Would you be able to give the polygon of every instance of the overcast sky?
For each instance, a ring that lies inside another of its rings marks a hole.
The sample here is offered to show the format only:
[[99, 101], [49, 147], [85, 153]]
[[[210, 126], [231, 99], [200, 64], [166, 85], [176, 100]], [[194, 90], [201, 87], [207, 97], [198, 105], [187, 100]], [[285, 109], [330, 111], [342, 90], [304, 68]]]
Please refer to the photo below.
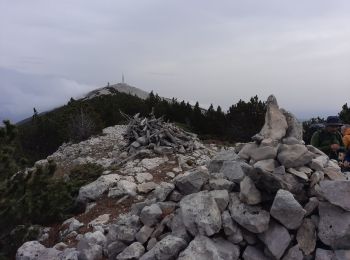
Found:
[[160, 96], [196, 101], [205, 106], [211, 103], [227, 108], [240, 99], [246, 100], [255, 95], [265, 100], [270, 93], [277, 97], [279, 104], [301, 118], [339, 113], [342, 105], [350, 100], [350, 1], [326, 0], [274, 0], [209, 1], [203, 0], [124, 0], [55, 0], [0, 0], [0, 119], [9, 118], [16, 121], [31, 114], [34, 106], [39, 112], [66, 103], [70, 97], [75, 97], [106, 84], [120, 82], [123, 72], [127, 83], [147, 91], [155, 90]]

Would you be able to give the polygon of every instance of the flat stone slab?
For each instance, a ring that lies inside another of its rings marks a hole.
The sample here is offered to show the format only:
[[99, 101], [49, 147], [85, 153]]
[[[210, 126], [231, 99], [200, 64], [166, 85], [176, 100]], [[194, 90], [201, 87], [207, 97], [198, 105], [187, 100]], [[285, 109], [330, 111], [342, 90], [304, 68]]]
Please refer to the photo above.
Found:
[[202, 191], [202, 192], [191, 194], [184, 197], [182, 199], [180, 202], [180, 209], [182, 216], [183, 222], [187, 230], [194, 236], [200, 234], [210, 236], [220, 231], [222, 223], [220, 210], [215, 200], [208, 191]]
[[242, 162], [236, 161], [225, 161], [222, 166], [220, 172], [223, 173], [224, 177], [229, 180], [236, 183], [239, 183], [245, 176], [244, 170], [242, 168]]
[[289, 229], [297, 229], [301, 225], [304, 216], [306, 212], [300, 204], [295, 199], [292, 193], [286, 190], [281, 189], [277, 193], [273, 202], [270, 212], [271, 216], [272, 216]]
[[350, 249], [350, 212], [344, 210], [327, 202], [319, 202], [319, 214], [320, 218], [318, 228], [318, 237], [324, 244], [328, 245], [334, 249]]
[[153, 260], [158, 259], [167, 260], [176, 259], [176, 258], [180, 251], [184, 249], [187, 245], [186, 241], [183, 239], [172, 235], [168, 235], [160, 241], [154, 245], [151, 249], [140, 258], [138, 259], [143, 260]]
[[331, 203], [332, 204], [340, 207], [344, 209], [345, 210], [350, 211], [350, 181], [334, 181], [324, 180], [319, 183], [319, 187], [317, 190], [321, 196]]
[[203, 186], [209, 179], [209, 175], [207, 171], [204, 171], [195, 169], [195, 170], [190, 171], [186, 172], [182, 175], [178, 175], [175, 179], [175, 184], [177, 188], [182, 194], [187, 195], [192, 193], [199, 192]]
[[274, 221], [271, 221], [268, 230], [258, 235], [259, 239], [265, 244], [269, 251], [276, 259], [280, 259], [288, 247], [290, 242], [291, 242], [291, 238], [286, 228], [279, 224]]
[[288, 168], [287, 171], [287, 172], [292, 174], [302, 179], [307, 181], [308, 179], [309, 181], [308, 174], [307, 176], [304, 172], [296, 170], [297, 169], [292, 168]]
[[194, 240], [192, 240], [188, 247], [184, 251], [180, 253], [178, 260], [208, 259], [223, 260], [229, 259], [231, 260], [235, 260], [239, 258], [240, 251], [238, 246], [233, 244], [226, 240], [222, 239], [211, 239], [205, 236], [196, 236]]
[[289, 145], [283, 144], [281, 145], [280, 145], [277, 157], [279, 162], [287, 168], [293, 168], [306, 165], [306, 164], [310, 163], [314, 156], [314, 154], [308, 151], [308, 150], [305, 145], [297, 144], [293, 145]]
[[267, 230], [270, 219], [270, 214], [258, 206], [251, 206], [240, 202], [239, 195], [235, 193], [231, 193], [230, 200], [229, 208], [232, 218], [239, 224], [248, 230], [254, 233], [261, 233]]

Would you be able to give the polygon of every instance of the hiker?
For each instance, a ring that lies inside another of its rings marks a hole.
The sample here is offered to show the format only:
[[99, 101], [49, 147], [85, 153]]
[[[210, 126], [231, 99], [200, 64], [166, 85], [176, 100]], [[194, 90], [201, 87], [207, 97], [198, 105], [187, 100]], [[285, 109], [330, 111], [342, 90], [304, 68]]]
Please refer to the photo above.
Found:
[[350, 148], [350, 125], [343, 125], [342, 128], [343, 142], [346, 150], [349, 150]]
[[347, 170], [349, 170], [350, 166], [350, 125], [343, 125], [341, 129], [342, 134], [343, 136], [343, 140], [344, 146], [346, 150], [346, 154], [344, 160], [344, 168]]
[[329, 116], [326, 121], [324, 129], [319, 130], [314, 133], [311, 139], [311, 144], [319, 149], [329, 156], [330, 159], [334, 159], [338, 161], [338, 152], [344, 152], [344, 146], [341, 134], [339, 131], [339, 127], [343, 125], [342, 124], [337, 116]]

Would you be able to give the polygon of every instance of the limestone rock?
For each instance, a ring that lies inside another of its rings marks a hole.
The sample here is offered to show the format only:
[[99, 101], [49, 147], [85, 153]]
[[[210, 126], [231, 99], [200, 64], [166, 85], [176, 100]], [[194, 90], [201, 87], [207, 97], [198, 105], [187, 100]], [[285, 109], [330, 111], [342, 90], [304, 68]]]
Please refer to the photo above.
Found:
[[109, 226], [109, 233], [108, 231], [107, 239], [111, 241], [119, 240], [125, 242], [132, 242], [135, 240], [135, 236], [141, 227], [141, 225], [139, 217], [135, 215], [130, 215], [132, 216], [124, 216], [119, 218], [116, 224], [113, 224]]
[[194, 236], [198, 234], [201, 234], [210, 236], [220, 231], [222, 222], [220, 210], [217, 205], [213, 197], [206, 191], [202, 191], [202, 192], [191, 194], [184, 197], [180, 202], [180, 209], [184, 225], [189, 232]]
[[212, 190], [222, 190], [224, 189], [228, 191], [232, 191], [233, 187], [234, 189], [235, 184], [231, 181], [221, 178], [219, 179], [210, 179], [209, 181], [209, 185]]
[[141, 159], [140, 166], [141, 166], [147, 169], [147, 170], [151, 170], [168, 161], [168, 158], [166, 157], [157, 157], [153, 158], [146, 158], [142, 160]]
[[79, 252], [79, 259], [94, 260], [101, 259], [102, 257], [102, 248], [100, 245], [96, 244], [92, 244], [87, 242], [87, 240], [83, 238], [83, 239], [80, 240], [77, 245], [77, 249]]
[[236, 244], [240, 243], [243, 239], [242, 233], [240, 229], [237, 224], [233, 221], [231, 216], [229, 212], [228, 211], [224, 211], [222, 214], [222, 224], [224, 231], [225, 235], [227, 236], [229, 241], [235, 244]]
[[146, 225], [142, 227], [135, 236], [136, 240], [139, 242], [143, 244], [149, 239], [151, 235], [154, 230], [154, 228], [150, 227]]
[[264, 254], [264, 253], [257, 248], [252, 246], [247, 246], [243, 254], [243, 259], [246, 260], [269, 260]]
[[305, 216], [308, 216], [313, 213], [318, 206], [319, 204], [319, 200], [315, 197], [311, 197], [308, 202], [304, 207], [305, 212], [306, 210]]
[[187, 172], [182, 175], [178, 175], [175, 180], [175, 184], [177, 188], [182, 194], [187, 195], [192, 193], [199, 192], [204, 184], [208, 181], [209, 177], [209, 176], [208, 172], [201, 170], [195, 169], [195, 170]]
[[[65, 260], [79, 260], [80, 253], [74, 248], [66, 248], [63, 252], [59, 254], [60, 259]], [[49, 259], [51, 258], [47, 258], [45, 259]]]
[[251, 151], [249, 155], [251, 156], [249, 157], [255, 161], [259, 161], [264, 160], [273, 159], [276, 157], [277, 153], [277, 149], [276, 147], [266, 146], [261, 146]]
[[350, 211], [350, 199], [349, 201], [350, 193], [350, 181], [332, 181], [324, 180], [319, 183], [319, 189], [317, 189], [320, 195], [332, 204], [340, 207], [344, 209], [345, 210]]
[[279, 162], [287, 168], [293, 168], [305, 165], [309, 163], [313, 159], [314, 155], [310, 152], [307, 149], [304, 145], [299, 144], [291, 145], [281, 144], [279, 148], [278, 154], [277, 157]]
[[160, 207], [156, 204], [152, 204], [152, 205], [144, 207], [141, 212], [140, 217], [141, 222], [146, 225], [151, 226], [152, 226], [158, 223], [163, 213]]
[[107, 239], [101, 231], [97, 231], [93, 232], [88, 232], [84, 234], [84, 239], [90, 244], [96, 244], [102, 246], [100, 247], [105, 247], [107, 243]]
[[290, 241], [291, 243], [291, 238], [289, 234], [287, 229], [281, 225], [280, 225], [273, 221], [271, 221], [268, 230], [258, 235], [259, 239], [265, 244], [269, 251], [276, 259], [280, 259], [289, 245]]
[[260, 147], [264, 147], [266, 146], [273, 147], [277, 147], [279, 143], [278, 140], [274, 140], [270, 138], [265, 138], [267, 139], [263, 139], [260, 143]]
[[269, 159], [265, 160], [261, 160], [257, 162], [252, 166], [255, 168], [259, 168], [264, 171], [273, 172], [275, 169], [277, 163], [276, 162], [274, 159]]
[[68, 247], [68, 245], [62, 242], [60, 242], [56, 244], [53, 246], [53, 248], [58, 250], [61, 251], [62, 251]]
[[96, 226], [105, 224], [109, 221], [110, 217], [110, 214], [105, 214], [101, 215], [95, 219], [88, 223], [90, 224], [87, 225], [92, 226]]
[[145, 250], [145, 249], [142, 244], [138, 242], [134, 242], [123, 250], [117, 257], [116, 259], [119, 260], [129, 260], [138, 259], [144, 254]]
[[303, 172], [297, 170], [293, 168], [288, 168], [287, 171], [288, 172], [306, 181], [310, 180], [309, 179], [307, 175]]
[[298, 245], [296, 245], [292, 247], [288, 250], [288, 253], [284, 256], [282, 260], [303, 260], [303, 254], [300, 249]]
[[289, 191], [283, 190], [279, 190], [276, 195], [269, 213], [276, 219], [289, 229], [297, 229], [301, 224], [304, 216], [306, 212], [302, 207], [295, 199], [293, 195]]
[[257, 234], [251, 232], [246, 229], [242, 228], [241, 230], [244, 241], [245, 242], [249, 245], [256, 245], [258, 241], [258, 239]]
[[171, 219], [170, 228], [172, 231], [172, 235], [183, 239], [186, 241], [190, 241], [190, 237], [185, 227], [183, 219], [181, 215], [181, 210], [179, 209], [177, 209], [175, 213], [173, 218]]
[[116, 256], [124, 250], [127, 246], [127, 245], [120, 241], [116, 240], [108, 245], [107, 250], [109, 259], [116, 259]]
[[258, 148], [258, 146], [255, 142], [253, 143], [249, 143], [245, 144], [238, 154], [238, 157], [245, 160], [250, 160], [251, 156], [251, 154], [254, 150]]
[[238, 159], [238, 156], [234, 151], [230, 150], [228, 151], [224, 151], [220, 152], [215, 156], [213, 157], [208, 166], [209, 173], [210, 172], [219, 172], [222, 166], [225, 161], [234, 161]]
[[158, 202], [157, 204], [161, 209], [163, 213], [163, 215], [168, 215], [174, 212], [178, 205], [176, 202], [168, 201], [164, 201], [166, 202]]
[[299, 248], [303, 251], [305, 255], [309, 255], [315, 250], [317, 237], [316, 234], [316, 228], [311, 219], [304, 219], [303, 223], [302, 224], [298, 230], [296, 238], [298, 242]]
[[299, 178], [295, 177], [294, 175], [288, 174], [280, 174], [268, 172], [261, 169], [256, 169], [256, 173], [254, 177], [254, 182], [255, 180], [256, 186], [260, 188], [259, 189], [264, 191], [268, 191], [268, 193], [274, 193], [281, 189], [287, 190], [293, 193], [294, 194], [300, 194], [303, 192], [303, 188], [304, 184], [299, 182]]
[[136, 195], [137, 185], [133, 182], [131, 182], [126, 180], [122, 180], [118, 182], [118, 184], [116, 188], [112, 188], [109, 190], [108, 197], [118, 197], [126, 195], [134, 196]]
[[323, 171], [326, 176], [331, 180], [345, 180], [347, 179], [345, 175], [341, 171], [339, 167], [338, 168], [327, 166], [329, 167], [324, 168]]
[[38, 258], [38, 256], [42, 255], [46, 249], [46, 247], [41, 244], [37, 241], [27, 241], [29, 242], [25, 242], [17, 251], [16, 256], [16, 260], [33, 260]]
[[110, 174], [108, 175], [104, 175], [100, 177], [95, 181], [84, 186], [80, 188], [79, 193], [77, 200], [80, 201], [84, 202], [88, 200], [94, 200], [101, 196], [101, 195], [111, 187], [118, 183], [120, 179], [120, 175], [116, 174]]
[[310, 168], [316, 171], [322, 171], [327, 167], [329, 159], [328, 156], [324, 155], [322, 155], [312, 159], [312, 160], [310, 164]]
[[63, 222], [61, 226], [68, 225], [68, 229], [64, 231], [63, 232], [63, 236], [70, 233], [74, 231], [78, 231], [80, 228], [84, 226], [84, 224], [80, 222], [76, 219], [74, 217], [69, 219], [68, 219]]
[[239, 224], [248, 230], [254, 233], [259, 233], [263, 232], [267, 230], [270, 219], [270, 214], [258, 206], [252, 206], [241, 203], [237, 194], [235, 193], [231, 193], [230, 200], [229, 208], [232, 218]]
[[166, 199], [170, 193], [174, 190], [175, 186], [174, 184], [165, 182], [161, 182], [160, 185], [157, 186], [153, 193], [153, 197], [157, 199], [158, 201], [162, 201], [166, 200]]
[[153, 180], [153, 175], [147, 172], [140, 172], [142, 173], [137, 173], [135, 177], [138, 183], [144, 183], [144, 182]]
[[297, 167], [296, 170], [297, 170], [306, 174], [306, 175], [310, 176], [313, 171], [312, 169], [306, 166], [300, 166], [302, 167]]
[[304, 141], [302, 140], [300, 140], [294, 137], [285, 137], [287, 138], [283, 138], [282, 141], [283, 144], [291, 145], [298, 144], [304, 144]]
[[313, 173], [312, 174], [310, 178], [310, 187], [314, 187], [317, 184], [324, 179], [324, 173], [320, 171], [316, 171]]
[[267, 110], [265, 116], [265, 123], [263, 127], [258, 135], [262, 137], [262, 139], [265, 139], [269, 138], [273, 140], [280, 140], [284, 137], [285, 137], [288, 126], [286, 118], [283, 113], [279, 108], [276, 98], [272, 95], [270, 95], [267, 100]]
[[333, 251], [329, 250], [321, 249], [322, 248], [317, 248], [315, 258], [315, 260], [333, 260], [335, 257], [335, 255]]
[[319, 207], [319, 213], [320, 219], [318, 227], [318, 237], [324, 244], [328, 245], [334, 249], [350, 249], [350, 212], [344, 210], [327, 202], [320, 202]]
[[221, 213], [222, 212], [226, 209], [226, 208], [229, 202], [229, 194], [227, 190], [212, 190], [214, 191], [210, 191], [210, 194], [214, 199]]
[[178, 202], [182, 199], [183, 195], [179, 192], [175, 190], [170, 194], [169, 199], [171, 201]]
[[203, 259], [222, 260], [230, 259], [235, 260], [239, 258], [239, 247], [223, 239], [213, 240], [205, 236], [196, 236], [195, 238], [183, 252], [182, 251], [177, 259], [182, 260]]
[[340, 260], [340, 259], [344, 260], [342, 259], [346, 260], [350, 260], [350, 250], [336, 250], [335, 253], [335, 258], [338, 260], [338, 259]]
[[141, 193], [148, 193], [153, 190], [158, 186], [156, 183], [152, 182], [146, 182], [139, 184], [137, 187], [138, 192]]
[[250, 177], [247, 176], [241, 181], [240, 186], [240, 199], [241, 201], [250, 205], [255, 205], [260, 203], [261, 201], [261, 195], [260, 191], [256, 188], [254, 183]]
[[224, 162], [222, 167], [220, 171], [224, 176], [225, 178], [236, 183], [239, 183], [245, 176], [244, 170], [242, 168], [242, 162], [236, 161], [227, 161], [225, 162]]
[[302, 122], [301, 124], [293, 114], [289, 112], [284, 109], [280, 109], [286, 119], [288, 127], [286, 133], [286, 138], [294, 138], [299, 141], [302, 141], [303, 137], [303, 129]]
[[152, 247], [152, 249], [150, 250], [139, 259], [142, 260], [155, 260], [153, 259], [160, 260], [167, 260], [176, 259], [176, 258], [180, 251], [184, 249], [187, 245], [186, 241], [181, 238], [170, 235], [168, 235]]
[[158, 242], [156, 238], [152, 238], [148, 241], [147, 248], [148, 251], [152, 249], [157, 243]]

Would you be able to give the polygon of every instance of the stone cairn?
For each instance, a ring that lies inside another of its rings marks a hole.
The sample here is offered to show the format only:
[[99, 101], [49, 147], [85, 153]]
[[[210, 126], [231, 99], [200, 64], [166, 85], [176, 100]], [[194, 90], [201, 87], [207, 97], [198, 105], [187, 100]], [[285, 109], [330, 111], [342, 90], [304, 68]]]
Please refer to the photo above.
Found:
[[126, 149], [129, 154], [134, 154], [143, 149], [149, 149], [158, 154], [184, 153], [193, 151], [195, 148], [195, 142], [199, 140], [196, 135], [185, 131], [177, 127], [173, 124], [164, 122], [163, 118], [156, 118], [153, 113], [149, 117], [141, 118], [139, 114], [131, 117], [121, 112], [124, 117], [129, 121], [124, 137], [128, 142]]
[[[60, 253], [60, 259], [101, 259], [103, 256], [112, 259], [123, 260], [128, 259], [155, 260], [179, 259], [183, 260], [198, 259], [226, 260], [231, 259], [257, 260], [276, 259], [290, 260], [315, 259], [320, 260], [327, 259], [350, 260], [350, 183], [341, 172], [337, 164], [316, 148], [303, 143], [301, 125], [293, 115], [279, 108], [274, 97], [270, 96], [267, 103], [266, 121], [260, 133], [253, 137], [254, 142], [237, 145], [235, 151], [223, 151], [217, 154], [206, 167], [200, 167], [176, 176], [171, 183], [163, 183], [152, 192], [145, 201], [134, 204], [130, 213], [121, 216], [114, 222], [102, 227], [94, 227], [94, 232], [87, 233], [80, 239], [76, 248], [66, 249]], [[39, 251], [52, 255], [52, 248], [48, 249], [35, 242], [26, 242], [17, 252], [17, 259], [24, 255]], [[24, 251], [31, 245], [32, 251]]]

